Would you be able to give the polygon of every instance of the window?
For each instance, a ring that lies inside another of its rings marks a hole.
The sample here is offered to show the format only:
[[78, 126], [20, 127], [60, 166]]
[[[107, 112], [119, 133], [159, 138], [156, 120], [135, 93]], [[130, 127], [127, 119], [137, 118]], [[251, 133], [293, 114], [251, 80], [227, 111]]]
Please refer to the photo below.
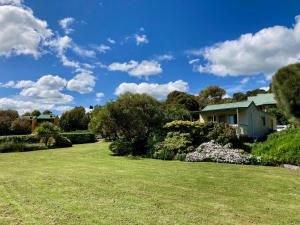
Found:
[[226, 116], [225, 115], [221, 115], [218, 117], [219, 123], [225, 123], [226, 121]]
[[235, 114], [227, 116], [227, 123], [230, 124], [237, 124], [237, 114]]
[[263, 125], [264, 126], [266, 126], [266, 119], [263, 115], [263, 117], [261, 117]]

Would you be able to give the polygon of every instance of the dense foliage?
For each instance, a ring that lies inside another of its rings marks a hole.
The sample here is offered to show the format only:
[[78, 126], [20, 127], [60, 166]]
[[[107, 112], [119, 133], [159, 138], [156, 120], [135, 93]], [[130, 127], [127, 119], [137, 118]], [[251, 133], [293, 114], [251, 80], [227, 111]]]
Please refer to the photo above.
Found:
[[277, 73], [273, 77], [273, 84], [272, 88], [275, 94], [278, 104], [279, 108], [283, 111], [285, 115], [291, 118], [295, 118], [296, 120], [300, 120], [300, 64], [293, 64], [279, 69]]
[[188, 133], [173, 132], [169, 132], [163, 142], [157, 143], [155, 146], [155, 151], [153, 155], [154, 158], [166, 160], [170, 160], [174, 159], [177, 154], [179, 159], [180, 158], [187, 153], [188, 153], [194, 150], [194, 148], [192, 145], [192, 139], [190, 134]]
[[63, 113], [60, 119], [60, 127], [65, 131], [66, 131], [87, 130], [90, 119], [90, 118], [89, 114], [86, 113], [85, 108], [81, 107], [76, 107], [72, 109]]
[[287, 118], [284, 114], [281, 109], [277, 108], [271, 108], [267, 109], [267, 112], [271, 115], [275, 117], [276, 117], [277, 123], [277, 124], [281, 125], [285, 125], [289, 124], [289, 122]]
[[60, 133], [60, 128], [49, 122], [44, 122], [36, 128], [35, 132], [36, 136], [41, 140], [39, 141], [50, 147], [53, 147], [55, 140], [59, 137]]
[[16, 120], [19, 116], [17, 111], [13, 110], [0, 110], [0, 135], [5, 135], [12, 134], [11, 127], [12, 124], [14, 120]]
[[61, 133], [61, 137], [62, 136], [68, 139], [74, 144], [92, 143], [94, 143], [96, 140], [96, 138], [94, 134], [89, 132], [71, 132], [67, 133]]
[[48, 148], [44, 145], [46, 144], [38, 143], [33, 143], [15, 142], [7, 142], [5, 143], [0, 143], [0, 153], [17, 152], [22, 152], [38, 150], [42, 150]]
[[31, 121], [18, 118], [14, 120], [11, 125], [11, 130], [15, 135], [22, 134], [20, 135], [25, 134], [30, 134], [32, 130], [32, 126]]
[[39, 138], [35, 135], [10, 135], [8, 136], [0, 136], [0, 144], [5, 143], [13, 142], [14, 143], [32, 143], [37, 143], [39, 142]]
[[285, 163], [289, 164], [300, 165], [300, 129], [289, 129], [287, 130], [271, 134], [265, 142], [256, 144], [253, 147], [253, 154], [258, 156], [262, 156], [263, 160], [265, 164], [276, 165], [284, 164]]
[[192, 111], [198, 111], [199, 109], [199, 105], [194, 95], [188, 94], [184, 92], [176, 91], [172, 91], [174, 92], [169, 93], [167, 97], [166, 102], [168, 104], [175, 105], [179, 105], [183, 107], [187, 110]]

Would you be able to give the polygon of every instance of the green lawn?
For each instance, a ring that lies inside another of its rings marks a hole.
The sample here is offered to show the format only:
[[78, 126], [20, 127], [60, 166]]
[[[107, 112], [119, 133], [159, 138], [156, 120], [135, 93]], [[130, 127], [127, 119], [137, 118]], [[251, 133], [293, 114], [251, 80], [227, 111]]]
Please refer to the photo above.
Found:
[[67, 149], [62, 149], [20, 153], [0, 154], [0, 224], [59, 224], [114, 224], [177, 224], [181, 225], [190, 224], [253, 224], [300, 224], [300, 172], [279, 168], [208, 163], [188, 163], [176, 161], [164, 161], [148, 159], [131, 159], [123, 157], [114, 157], [109, 154], [107, 143], [97, 143], [80, 145]]

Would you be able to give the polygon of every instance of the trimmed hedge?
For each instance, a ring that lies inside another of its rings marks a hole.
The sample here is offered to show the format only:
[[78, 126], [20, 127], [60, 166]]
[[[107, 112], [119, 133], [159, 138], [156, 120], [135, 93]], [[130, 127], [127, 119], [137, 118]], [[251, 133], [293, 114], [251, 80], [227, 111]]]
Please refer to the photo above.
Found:
[[76, 132], [71, 132], [69, 133], [61, 133], [62, 136], [68, 138], [72, 143], [73, 144], [77, 144], [92, 143], [96, 142], [96, 136], [94, 134], [87, 132], [80, 132], [82, 133]]
[[0, 153], [18, 152], [25, 152], [30, 151], [41, 150], [48, 149], [46, 145], [42, 143], [34, 143], [30, 144], [19, 142], [14, 142], [16, 143], [10, 142], [6, 142], [8, 143], [1, 143], [0, 146]]
[[26, 143], [30, 144], [35, 143], [39, 143], [39, 140], [37, 136], [35, 135], [10, 135], [8, 136], [0, 136], [0, 144], [3, 143]]
[[267, 165], [276, 165], [287, 164], [300, 165], [300, 129], [289, 129], [284, 131], [274, 133], [268, 136], [268, 139], [264, 142], [253, 145], [252, 155], [253, 154], [257, 156], [262, 156], [263, 163]]
[[[94, 134], [87, 132], [77, 132], [73, 133], [61, 133], [62, 136], [69, 139], [73, 144], [93, 143], [96, 141], [96, 138]], [[0, 136], [0, 144], [3, 143], [24, 143], [29, 144], [38, 143], [40, 142], [39, 138], [35, 135], [11, 135], [7, 136]]]

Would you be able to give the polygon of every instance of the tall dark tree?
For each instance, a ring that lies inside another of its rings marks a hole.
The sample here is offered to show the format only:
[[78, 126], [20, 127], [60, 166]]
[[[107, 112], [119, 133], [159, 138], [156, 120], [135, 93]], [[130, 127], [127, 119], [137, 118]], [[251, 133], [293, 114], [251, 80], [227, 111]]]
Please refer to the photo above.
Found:
[[218, 86], [208, 86], [208, 87], [202, 90], [199, 94], [201, 100], [207, 100], [207, 104], [214, 104], [221, 103], [222, 101], [223, 96], [227, 95], [226, 94], [226, 91], [222, 88]]
[[19, 116], [17, 111], [13, 110], [0, 110], [0, 135], [6, 135], [11, 133], [11, 126], [14, 120], [16, 120]]
[[170, 93], [169, 93], [167, 97], [166, 103], [169, 104], [178, 105], [182, 106], [186, 109], [190, 111], [198, 111], [199, 109], [199, 105], [197, 101], [195, 96], [182, 92], [178, 91], [174, 91]]
[[241, 92], [236, 92], [238, 93], [234, 93], [233, 96], [233, 100], [236, 101], [242, 101], [247, 100], [247, 94], [245, 94]]
[[21, 116], [31, 116], [31, 113], [30, 112], [26, 112]]
[[84, 130], [88, 129], [89, 120], [90, 120], [88, 113], [87, 115], [84, 107], [76, 107], [72, 109], [72, 110], [64, 112], [61, 117], [60, 120], [60, 127], [65, 131], [69, 131]]
[[264, 94], [268, 93], [268, 92], [262, 89], [258, 89], [260, 88], [252, 90], [251, 91], [247, 91], [246, 94], [248, 97], [251, 96], [255, 96], [259, 94]]
[[41, 112], [38, 110], [34, 110], [31, 114], [31, 116], [36, 116], [37, 117], [41, 115]]
[[49, 110], [46, 110], [42, 113], [45, 115], [51, 115], [53, 113]]
[[292, 64], [282, 68], [278, 70], [276, 74], [273, 77], [272, 84], [272, 89], [275, 95], [279, 107], [284, 113], [284, 114], [290, 118], [293, 118], [299, 121], [300, 119], [300, 64], [298, 63], [296, 64]]
[[160, 132], [164, 123], [164, 113], [160, 102], [148, 95], [144, 94], [138, 94], [126, 93], [119, 97], [116, 101], [107, 103], [104, 107], [93, 112], [90, 125], [90, 129], [97, 133], [101, 134], [107, 138], [121, 140], [125, 143], [131, 143], [131, 154], [145, 154], [147, 141], [149, 135], [155, 132]]

